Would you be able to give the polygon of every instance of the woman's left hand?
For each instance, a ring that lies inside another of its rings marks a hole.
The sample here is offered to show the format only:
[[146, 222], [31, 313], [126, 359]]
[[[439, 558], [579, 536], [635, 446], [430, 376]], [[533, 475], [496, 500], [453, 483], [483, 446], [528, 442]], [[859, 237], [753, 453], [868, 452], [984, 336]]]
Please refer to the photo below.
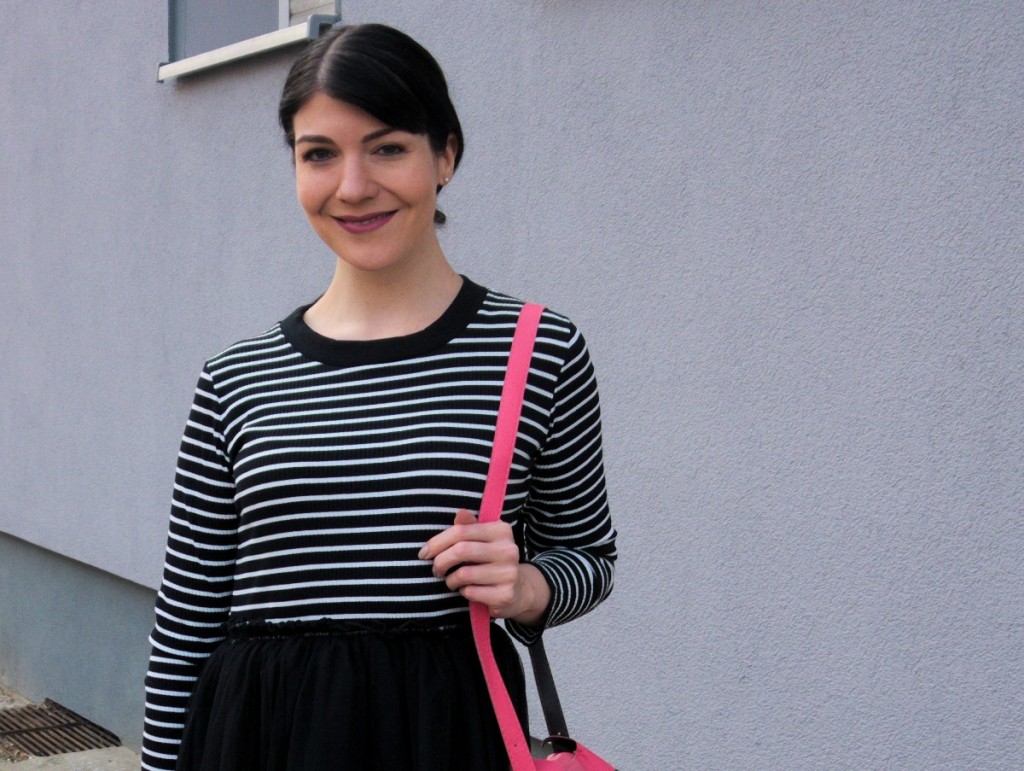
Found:
[[444, 577], [447, 586], [469, 600], [487, 605], [493, 618], [509, 618], [525, 624], [535, 623], [541, 619], [550, 600], [550, 588], [542, 573], [534, 565], [519, 563], [519, 549], [514, 540], [511, 526], [502, 521], [479, 523], [474, 515], [466, 510], [459, 510], [453, 525], [427, 541], [419, 554], [420, 559], [433, 560], [433, 573], [440, 578]]

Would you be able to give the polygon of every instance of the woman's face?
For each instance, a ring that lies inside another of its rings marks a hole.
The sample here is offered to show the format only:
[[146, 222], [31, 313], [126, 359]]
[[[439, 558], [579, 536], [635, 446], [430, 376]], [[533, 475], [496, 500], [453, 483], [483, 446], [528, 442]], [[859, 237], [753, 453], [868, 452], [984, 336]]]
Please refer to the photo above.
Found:
[[439, 250], [433, 220], [436, 204], [436, 188], [454, 172], [455, 140], [440, 154], [433, 152], [427, 136], [391, 128], [356, 107], [322, 94], [315, 94], [294, 116], [296, 185], [298, 199], [314, 231], [346, 263], [357, 270], [374, 271], [401, 269], [433, 255], [432, 250]]

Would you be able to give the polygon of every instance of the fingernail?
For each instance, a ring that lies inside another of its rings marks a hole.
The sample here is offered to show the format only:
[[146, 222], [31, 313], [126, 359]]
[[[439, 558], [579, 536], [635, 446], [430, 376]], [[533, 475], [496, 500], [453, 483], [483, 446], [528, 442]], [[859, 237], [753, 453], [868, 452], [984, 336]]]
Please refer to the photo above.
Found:
[[427, 550], [427, 546], [423, 546], [418, 553], [418, 558], [422, 560], [426, 558]]

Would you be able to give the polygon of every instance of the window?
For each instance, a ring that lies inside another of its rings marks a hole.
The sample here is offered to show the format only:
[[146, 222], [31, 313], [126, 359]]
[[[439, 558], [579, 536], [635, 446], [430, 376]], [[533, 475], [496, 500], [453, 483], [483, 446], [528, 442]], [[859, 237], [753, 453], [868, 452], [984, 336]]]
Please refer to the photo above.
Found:
[[161, 64], [158, 70], [158, 81], [187, 75], [261, 53], [315, 38], [340, 19], [338, 0], [169, 0], [169, 62]]

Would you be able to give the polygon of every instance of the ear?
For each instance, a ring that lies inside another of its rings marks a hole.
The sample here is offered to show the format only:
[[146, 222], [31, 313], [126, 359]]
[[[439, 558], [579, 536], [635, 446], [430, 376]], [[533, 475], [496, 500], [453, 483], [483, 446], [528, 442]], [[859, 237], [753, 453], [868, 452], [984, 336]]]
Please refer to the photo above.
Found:
[[458, 140], [454, 133], [448, 135], [448, 139], [445, 148], [438, 155], [438, 173], [439, 179], [448, 179], [454, 174], [455, 168], [455, 160], [458, 150]]

